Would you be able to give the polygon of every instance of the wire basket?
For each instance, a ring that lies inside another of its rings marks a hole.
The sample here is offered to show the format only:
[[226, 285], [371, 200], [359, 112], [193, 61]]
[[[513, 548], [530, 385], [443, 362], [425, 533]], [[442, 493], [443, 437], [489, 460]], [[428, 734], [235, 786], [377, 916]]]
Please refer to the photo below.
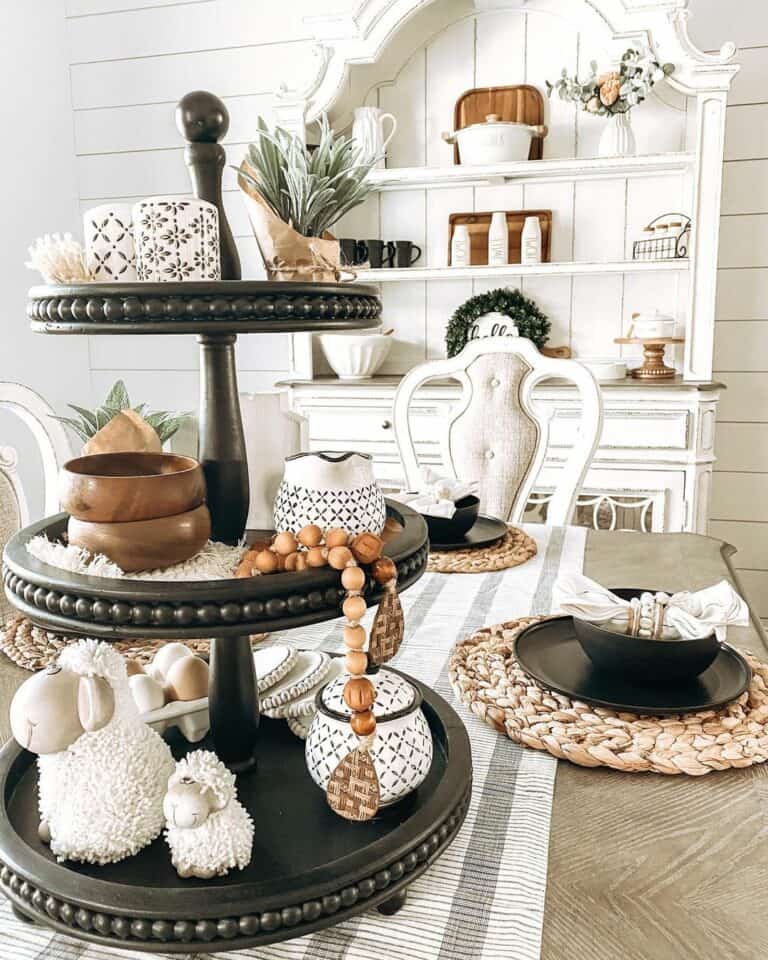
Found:
[[691, 224], [691, 218], [679, 213], [669, 213], [660, 216], [651, 221], [644, 229], [649, 230], [654, 229], [658, 225], [667, 223], [671, 220], [682, 223], [682, 229], [672, 231], [663, 236], [655, 237], [648, 239], [635, 241], [633, 245], [633, 260], [670, 260], [688, 258]]

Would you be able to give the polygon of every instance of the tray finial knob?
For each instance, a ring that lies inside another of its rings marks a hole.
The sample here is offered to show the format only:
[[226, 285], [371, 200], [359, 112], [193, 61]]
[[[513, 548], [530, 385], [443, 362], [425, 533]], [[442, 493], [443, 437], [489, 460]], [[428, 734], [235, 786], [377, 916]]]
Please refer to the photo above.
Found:
[[225, 136], [229, 128], [229, 113], [223, 101], [215, 95], [207, 91], [200, 90], [188, 93], [179, 102], [176, 109], [176, 124], [179, 131], [188, 142], [217, 142]]

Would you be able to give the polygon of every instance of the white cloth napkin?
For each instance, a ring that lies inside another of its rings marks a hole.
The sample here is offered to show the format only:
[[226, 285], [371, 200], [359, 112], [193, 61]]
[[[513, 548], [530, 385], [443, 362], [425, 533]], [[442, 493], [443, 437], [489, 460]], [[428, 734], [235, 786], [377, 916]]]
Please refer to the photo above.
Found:
[[[727, 625], [745, 626], [749, 621], [748, 606], [727, 581], [723, 580], [712, 586], [695, 592], [683, 591], [670, 595], [662, 594], [668, 601], [664, 623], [682, 638], [689, 639], [706, 635], [713, 629], [721, 642], [725, 640]], [[630, 603], [594, 581], [580, 574], [570, 574], [559, 577], [553, 589], [553, 601], [564, 613], [595, 623], [610, 621], [625, 625], [629, 618]]]
[[395, 499], [422, 514], [449, 519], [456, 513], [455, 503], [465, 497], [476, 492], [477, 482], [461, 482], [452, 478], [439, 476], [436, 472], [427, 467], [420, 470], [419, 489], [414, 492], [403, 491], [390, 496]]

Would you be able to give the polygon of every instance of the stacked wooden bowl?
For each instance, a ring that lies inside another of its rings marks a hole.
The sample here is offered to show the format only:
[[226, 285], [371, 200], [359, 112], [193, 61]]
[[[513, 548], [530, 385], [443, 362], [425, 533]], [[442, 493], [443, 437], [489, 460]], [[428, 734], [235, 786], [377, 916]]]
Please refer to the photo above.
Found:
[[205, 504], [206, 486], [201, 464], [192, 458], [166, 453], [109, 453], [81, 457], [69, 461], [61, 468], [59, 494], [62, 507], [70, 514], [68, 529], [69, 542], [85, 549], [92, 554], [102, 554], [114, 562], [126, 573], [164, 568], [191, 558], [204, 546], [211, 534], [210, 514]]

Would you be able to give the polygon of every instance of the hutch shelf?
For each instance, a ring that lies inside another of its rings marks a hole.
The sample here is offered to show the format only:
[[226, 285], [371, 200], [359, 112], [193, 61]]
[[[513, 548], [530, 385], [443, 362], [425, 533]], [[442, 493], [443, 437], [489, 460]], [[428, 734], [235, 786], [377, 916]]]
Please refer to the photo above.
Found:
[[[399, 126], [388, 147], [386, 166], [372, 173], [373, 197], [339, 226], [338, 236], [408, 238], [424, 249], [415, 267], [359, 270], [358, 279], [379, 285], [383, 326], [394, 329], [395, 343], [379, 375], [364, 385], [333, 381], [319, 347], [303, 334], [293, 337], [289, 400], [293, 412], [304, 418], [303, 440], [311, 445], [361, 446], [374, 452], [381, 478], [397, 484], [400, 473], [389, 419], [397, 381], [413, 364], [442, 355], [444, 328], [453, 310], [474, 294], [514, 282], [548, 314], [557, 332], [551, 346], [568, 345], [575, 356], [623, 356], [632, 364], [641, 360], [634, 350], [615, 346], [635, 312], [661, 311], [676, 316], [684, 344], [674, 351], [677, 380], [663, 384], [603, 383], [606, 422], [602, 442], [581, 499], [580, 522], [658, 530], [705, 532], [712, 473], [716, 409], [721, 385], [712, 382], [716, 279], [726, 98], [736, 71], [734, 45], [727, 43], [714, 55], [697, 50], [687, 33], [689, 0], [368, 0], [352, 15], [314, 16], [309, 23], [317, 41], [316, 73], [301, 90], [284, 83], [274, 103], [277, 121], [303, 137], [319, 114], [327, 112], [337, 130], [349, 127], [356, 106], [371, 104], [395, 115]], [[609, 69], [629, 47], [649, 47], [660, 62], [673, 62], [676, 70], [630, 113], [638, 144], [637, 156], [599, 157], [598, 142], [605, 122], [553, 97], [545, 100], [544, 159], [473, 166], [455, 165], [453, 153], [441, 140], [441, 132], [451, 126], [454, 103], [467, 88], [522, 83], [543, 87], [563, 69], [584, 76], [592, 59]], [[455, 211], [521, 210], [552, 209], [552, 262], [530, 266], [448, 268], [448, 216]], [[647, 224], [668, 211], [682, 211], [693, 220], [687, 258], [667, 261], [632, 261], [632, 247]], [[547, 492], [554, 484], [575, 401], [566, 388], [553, 384], [538, 392], [555, 414], [552, 443], [530, 516], [545, 516]], [[424, 457], [432, 464], [428, 423], [454, 397], [452, 386], [436, 384], [423, 393]]]

